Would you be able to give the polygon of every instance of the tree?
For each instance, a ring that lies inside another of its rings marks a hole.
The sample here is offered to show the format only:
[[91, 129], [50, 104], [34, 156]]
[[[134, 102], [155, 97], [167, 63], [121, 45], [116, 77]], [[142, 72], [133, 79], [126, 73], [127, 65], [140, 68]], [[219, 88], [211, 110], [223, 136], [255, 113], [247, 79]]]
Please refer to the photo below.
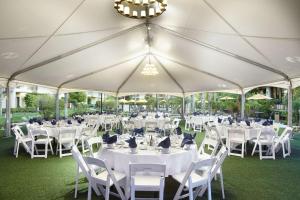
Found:
[[27, 93], [24, 99], [26, 107], [29, 108], [37, 108], [38, 104], [38, 94], [34, 93]]
[[73, 92], [69, 93], [69, 101], [76, 106], [78, 103], [82, 103], [86, 101], [87, 97], [86, 93], [84, 92]]

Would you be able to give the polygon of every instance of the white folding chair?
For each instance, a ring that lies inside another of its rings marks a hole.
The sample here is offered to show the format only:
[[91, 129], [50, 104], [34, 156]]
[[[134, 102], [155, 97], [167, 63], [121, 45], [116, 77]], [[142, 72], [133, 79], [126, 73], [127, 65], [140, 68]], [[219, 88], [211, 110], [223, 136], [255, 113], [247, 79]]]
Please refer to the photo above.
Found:
[[[32, 145], [31, 150], [31, 158], [40, 157], [42, 157], [47, 158], [48, 154], [48, 150], [52, 151], [51, 152], [53, 156], [54, 153], [53, 152], [52, 143], [51, 145], [52, 140], [49, 136], [47, 130], [42, 128], [35, 128], [30, 131], [29, 134], [30, 135], [32, 140], [31, 145]], [[38, 150], [37, 145], [43, 145], [44, 147], [44, 149], [39, 149]], [[44, 155], [39, 155], [39, 152], [42, 152], [40, 151], [44, 152]], [[49, 149], [48, 149], [48, 145], [51, 148]], [[36, 153], [36, 154], [34, 153], [35, 151]]]
[[[93, 137], [91, 138], [90, 138], [86, 141], [88, 146], [89, 152], [91, 157], [95, 157], [93, 158], [97, 157], [96, 154], [99, 154], [100, 150], [101, 152], [103, 141], [101, 137]], [[94, 147], [95, 145], [99, 148], [98, 151], [94, 152]]]
[[97, 135], [98, 130], [100, 126], [100, 123], [95, 123], [97, 124], [94, 124], [90, 127], [84, 127], [82, 130], [82, 132], [79, 139], [78, 140], [76, 144], [78, 147], [79, 141], [81, 144], [82, 152], [84, 153], [88, 151], [89, 149], [85, 147], [86, 142], [89, 138], [96, 137]]
[[31, 150], [30, 146], [32, 141], [32, 138], [28, 135], [26, 136], [23, 132], [19, 126], [14, 126], [12, 129], [13, 133], [14, 133], [16, 138], [15, 139], [14, 151], [13, 153], [16, 157], [16, 158], [18, 157], [19, 149], [20, 144], [22, 144], [27, 153], [29, 153], [31, 156]]
[[291, 152], [291, 148], [290, 141], [292, 134], [292, 130], [294, 129], [290, 127], [286, 127], [280, 136], [275, 138], [275, 143], [274, 148], [277, 153], [280, 149], [280, 147], [281, 147], [284, 159], [286, 156], [290, 156]]
[[[220, 177], [220, 181], [222, 193], [222, 198], [225, 199], [225, 195], [224, 186], [223, 178], [222, 165], [224, 161], [228, 154], [228, 151], [225, 145], [222, 145], [222, 146], [217, 155], [216, 156], [216, 160], [212, 168], [211, 173], [212, 174], [211, 179], [215, 178], [216, 180], [218, 175]], [[206, 187], [202, 187], [204, 188], [199, 188], [197, 192], [196, 190], [196, 194], [200, 193], [199, 194], [198, 196], [203, 196], [204, 193], [206, 189]]]
[[[211, 173], [212, 168], [216, 160], [215, 158], [211, 158], [209, 159], [193, 162], [191, 163], [188, 169], [185, 173], [177, 174], [179, 175], [174, 175], [173, 178], [180, 183], [180, 185], [175, 195], [174, 200], [176, 200], [184, 198], [189, 197], [189, 200], [194, 200], [198, 195], [200, 191], [199, 189], [205, 187], [208, 189], [208, 199], [210, 200], [212, 199], [211, 194], [211, 181], [213, 177]], [[187, 188], [189, 192], [186, 194], [181, 194], [185, 186]], [[193, 188], [196, 188], [196, 191], [194, 192]]]
[[[229, 150], [228, 156], [229, 155], [239, 156], [243, 158], [244, 158], [244, 154], [246, 151], [246, 142], [247, 142], [245, 138], [245, 130], [240, 128], [230, 128], [232, 129], [228, 129], [228, 135], [227, 146]], [[238, 152], [232, 152], [232, 150], [236, 151]], [[237, 147], [242, 146], [239, 148]], [[241, 153], [236, 153], [239, 152]]]
[[[102, 160], [90, 157], [83, 157], [76, 146], [73, 146], [72, 151], [73, 156], [76, 161], [78, 166], [82, 171], [88, 180], [89, 184], [88, 189], [88, 200], [91, 200], [92, 191], [93, 189], [98, 196], [101, 192], [104, 197], [105, 197], [105, 200], [109, 200], [109, 195], [112, 194], [112, 195], [120, 197], [122, 200], [126, 200], [125, 196], [120, 186], [125, 186], [126, 182], [126, 177], [124, 174], [113, 171], [108, 167], [105, 161], [106, 160]], [[110, 188], [113, 184], [117, 190], [118, 194], [111, 192], [110, 193]], [[99, 169], [103, 169], [97, 173], [91, 166], [95, 166]], [[77, 194], [77, 189], [75, 189], [75, 193]]]
[[[259, 151], [260, 160], [265, 159], [274, 159], [275, 161], [275, 136], [274, 134], [270, 134], [270, 132], [262, 130], [260, 130], [256, 139], [255, 144], [252, 151], [252, 157], [256, 151], [257, 152], [256, 148], [259, 147], [258, 153]], [[262, 148], [264, 147], [268, 148], [265, 150]], [[262, 154], [266, 153], [265, 154], [265, 155]]]
[[[202, 142], [198, 150], [198, 154], [200, 157], [201, 158], [210, 158], [216, 155], [217, 149], [218, 151], [219, 141], [217, 140], [215, 140], [211, 138], [207, 137], [205, 137]], [[207, 147], [209, 151], [210, 149], [210, 152], [206, 150]]]
[[[102, 138], [100, 137], [92, 137], [94, 138], [90, 138], [86, 141], [89, 149], [89, 153], [91, 157], [96, 158], [99, 153], [101, 152], [102, 146]], [[82, 172], [82, 171], [79, 167], [77, 170], [75, 185], [75, 189], [76, 193], [75, 194], [75, 198], [77, 198], [77, 194], [78, 182], [79, 177]], [[96, 152], [94, 152], [94, 149], [93, 151], [95, 145], [98, 145], [96, 146], [100, 149]], [[95, 167], [94, 169], [96, 169]]]
[[132, 163], [129, 165], [130, 177], [131, 200], [139, 199], [135, 197], [135, 192], [138, 191], [158, 191], [159, 193], [159, 200], [163, 200], [164, 198], [165, 174], [166, 169], [166, 165], [160, 164], [138, 164]]
[[56, 153], [60, 152], [59, 153], [59, 157], [62, 158], [63, 156], [67, 156], [72, 155], [71, 152], [65, 153], [63, 152], [66, 151], [70, 151], [73, 145], [75, 145], [76, 129], [77, 128], [71, 127], [63, 127], [59, 129], [58, 142], [56, 150]]

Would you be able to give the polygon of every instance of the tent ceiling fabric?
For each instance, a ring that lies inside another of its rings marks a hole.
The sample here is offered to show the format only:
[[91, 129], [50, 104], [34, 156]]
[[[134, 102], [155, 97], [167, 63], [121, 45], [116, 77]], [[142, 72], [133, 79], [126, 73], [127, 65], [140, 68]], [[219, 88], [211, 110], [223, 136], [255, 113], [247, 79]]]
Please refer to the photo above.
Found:
[[300, 1], [296, 0], [242, 0], [226, 0], [222, 1], [214, 0], [170, 0], [166, 12], [159, 17], [150, 20], [150, 32], [151, 60], [159, 72], [157, 76], [149, 77], [141, 74], [141, 70], [148, 61], [147, 34], [146, 21], [126, 18], [118, 14], [113, 7], [113, 0], [0, 0], [0, 76], [2, 85], [8, 79], [67, 89], [78, 89], [100, 91], [121, 95], [139, 93], [165, 93], [178, 95], [204, 91], [222, 91], [235, 92], [248, 91], [256, 86], [271, 85], [286, 88], [290, 81], [294, 87], [299, 86], [300, 70]]

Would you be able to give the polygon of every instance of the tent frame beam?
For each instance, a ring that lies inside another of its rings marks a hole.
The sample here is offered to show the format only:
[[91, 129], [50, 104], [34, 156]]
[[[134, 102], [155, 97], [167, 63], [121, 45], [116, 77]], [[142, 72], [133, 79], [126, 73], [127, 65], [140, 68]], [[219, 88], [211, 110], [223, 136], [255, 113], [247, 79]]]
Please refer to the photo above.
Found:
[[175, 78], [166, 68], [159, 60], [160, 59], [156, 59], [158, 58], [154, 55], [155, 60], [158, 62], [158, 63], [168, 75], [175, 83], [181, 90], [183, 94], [183, 97], [185, 92], [183, 88]]
[[210, 49], [214, 51], [231, 57], [247, 63], [258, 67], [265, 70], [276, 74], [282, 76], [285, 80], [289, 81], [290, 79], [286, 74], [278, 70], [263, 64], [259, 63], [255, 61], [239, 55], [233, 53], [223, 49], [217, 47], [200, 41], [195, 39], [193, 39], [185, 35], [165, 27], [157, 24], [152, 23], [151, 25], [152, 25], [164, 31], [184, 40], [188, 41], [200, 46]]
[[137, 70], [144, 61], [145, 61], [146, 57], [145, 55], [143, 58], [136, 66], [126, 78], [121, 84], [118, 88], [117, 91], [116, 95], [118, 98], [118, 95], [121, 89], [128, 81]]
[[246, 38], [227, 20], [226, 19], [221, 13], [217, 11], [215, 7], [210, 4], [207, 0], [203, 0], [203, 1], [218, 17], [227, 25], [237, 34], [239, 38], [240, 38], [246, 43], [256, 52], [260, 55], [273, 67], [268, 67], [274, 70], [276, 70], [276, 73], [281, 74], [286, 80], [290, 80], [289, 76], [283, 72], [279, 70], [277, 70], [273, 68], [274, 66], [270, 59], [266, 56], [258, 49]]
[[89, 76], [102, 72], [106, 70], [108, 70], [118, 66], [125, 63], [129, 62], [138, 58], [146, 55], [147, 54], [143, 54], [141, 55], [140, 55], [124, 60], [106, 67], [90, 72], [74, 78], [70, 80], [64, 82], [59, 85], [58, 88], [60, 88], [66, 84], [76, 81]]
[[196, 71], [207, 75], [221, 80], [229, 83], [235, 85], [241, 90], [243, 89], [243, 87], [237, 83], [227, 79], [221, 77], [211, 73], [201, 70], [186, 64], [172, 59], [170, 58], [164, 57], [166, 56], [159, 55], [154, 53], [153, 55], [160, 57], [174, 63], [186, 68], [188, 68], [188, 69]]
[[82, 51], [98, 45], [105, 42], [121, 36], [128, 33], [140, 28], [146, 24], [144, 23], [140, 23], [142, 24], [139, 24], [129, 28], [116, 33], [108, 36], [108, 37], [103, 38], [91, 43], [84, 45], [80, 47], [53, 57], [37, 63], [30, 66], [24, 69], [22, 69], [13, 73], [8, 80], [9, 81], [13, 80], [19, 75], [24, 73], [38, 68], [46, 65], [53, 62], [60, 60], [64, 58], [72, 55]]

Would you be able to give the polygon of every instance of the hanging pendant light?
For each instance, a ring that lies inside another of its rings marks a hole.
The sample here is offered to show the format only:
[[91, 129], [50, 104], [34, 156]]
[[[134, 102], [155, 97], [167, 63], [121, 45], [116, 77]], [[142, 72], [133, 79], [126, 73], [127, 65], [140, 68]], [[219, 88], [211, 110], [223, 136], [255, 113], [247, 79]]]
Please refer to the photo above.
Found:
[[156, 17], [160, 15], [165, 11], [166, 11], [167, 4], [167, 0], [115, 0], [114, 3], [114, 8], [122, 15], [131, 18], [136, 18], [134, 19], [143, 18], [151, 18]]

